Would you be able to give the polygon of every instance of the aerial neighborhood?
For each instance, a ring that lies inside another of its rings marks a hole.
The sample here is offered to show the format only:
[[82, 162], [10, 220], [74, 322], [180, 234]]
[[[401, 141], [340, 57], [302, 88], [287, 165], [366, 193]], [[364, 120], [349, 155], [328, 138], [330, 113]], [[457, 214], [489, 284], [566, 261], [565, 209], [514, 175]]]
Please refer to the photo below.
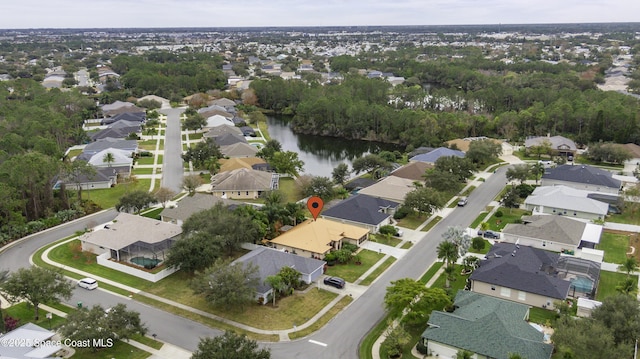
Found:
[[82, 47], [67, 32], [0, 30], [0, 229], [0, 358], [232, 358], [235, 351], [243, 358], [483, 358], [506, 359], [632, 358], [640, 335], [639, 275], [640, 269], [640, 36], [625, 24], [609, 28], [559, 24], [559, 30], [541, 25], [467, 28], [298, 28], [234, 30], [180, 29], [167, 30], [123, 29], [77, 32]]

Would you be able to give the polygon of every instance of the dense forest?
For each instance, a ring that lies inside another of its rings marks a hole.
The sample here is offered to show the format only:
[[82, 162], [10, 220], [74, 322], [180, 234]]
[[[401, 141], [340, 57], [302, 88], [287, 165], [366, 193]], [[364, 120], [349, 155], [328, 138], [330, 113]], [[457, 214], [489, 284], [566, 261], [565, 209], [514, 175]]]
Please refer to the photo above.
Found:
[[76, 91], [63, 92], [57, 89], [47, 90], [39, 83], [29, 79], [20, 79], [14, 81], [0, 82], [0, 163], [0, 244], [10, 239], [28, 234], [83, 214], [84, 210], [68, 198], [69, 194], [63, 189], [54, 192], [53, 187], [60, 174], [71, 169], [70, 164], [62, 160], [66, 149], [70, 146], [83, 142], [87, 137], [82, 127], [84, 119], [94, 116], [97, 109], [94, 101]]
[[324, 86], [307, 85], [299, 80], [284, 80], [277, 78], [254, 81], [251, 85], [257, 96], [261, 106], [277, 112], [295, 115], [292, 122], [293, 128], [301, 133], [392, 142], [414, 146], [428, 145], [435, 146], [455, 137], [484, 136], [503, 138], [513, 141], [521, 141], [528, 136], [543, 135], [566, 135], [580, 144], [603, 141], [640, 143], [640, 104], [636, 98], [614, 92], [606, 92], [596, 89], [596, 79], [604, 73], [600, 64], [589, 67], [539, 62], [526, 62], [509, 65], [502, 62], [490, 61], [479, 56], [456, 59], [438, 58], [428, 62], [408, 61], [398, 64], [400, 57], [394, 57], [385, 64], [378, 64], [377, 68], [405, 76], [405, 84], [392, 87], [383, 79], [357, 75], [351, 66], [367, 65], [361, 60], [342, 55], [331, 62], [341, 70], [350, 69], [345, 75], [344, 81]]

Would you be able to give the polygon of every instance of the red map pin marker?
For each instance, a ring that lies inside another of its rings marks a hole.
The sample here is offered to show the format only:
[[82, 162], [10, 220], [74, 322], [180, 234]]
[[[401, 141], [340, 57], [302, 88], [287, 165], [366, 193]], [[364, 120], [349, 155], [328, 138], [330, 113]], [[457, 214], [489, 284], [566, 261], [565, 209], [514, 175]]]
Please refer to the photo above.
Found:
[[319, 197], [317, 196], [313, 196], [308, 199], [307, 203], [307, 207], [311, 213], [315, 221], [320, 213], [323, 207], [323, 200]]

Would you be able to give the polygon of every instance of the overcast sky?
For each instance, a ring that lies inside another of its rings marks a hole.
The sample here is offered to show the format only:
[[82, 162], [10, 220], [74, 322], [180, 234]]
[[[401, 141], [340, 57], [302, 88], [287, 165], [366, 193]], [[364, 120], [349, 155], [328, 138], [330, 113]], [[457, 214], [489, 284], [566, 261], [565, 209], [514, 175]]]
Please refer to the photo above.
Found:
[[336, 26], [359, 25], [441, 25], [474, 24], [584, 23], [589, 22], [640, 22], [640, 0], [380, 0], [149, 0], [0, 0], [0, 28], [107, 28], [130, 27], [226, 27], [249, 26]]

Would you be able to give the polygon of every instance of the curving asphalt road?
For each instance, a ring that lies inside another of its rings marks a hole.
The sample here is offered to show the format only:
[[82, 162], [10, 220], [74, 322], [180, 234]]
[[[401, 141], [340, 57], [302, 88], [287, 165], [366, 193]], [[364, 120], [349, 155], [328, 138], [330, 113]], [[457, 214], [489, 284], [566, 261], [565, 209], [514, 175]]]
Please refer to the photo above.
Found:
[[[436, 248], [448, 226], [460, 226], [467, 227], [503, 188], [506, 182], [506, 167], [502, 167], [469, 195], [469, 203], [464, 207], [458, 207], [420, 239], [405, 256], [396, 262], [372, 284], [365, 294], [353, 302], [320, 330], [308, 337], [291, 342], [265, 343], [263, 345], [272, 349], [272, 358], [358, 358], [359, 343], [384, 315], [383, 300], [386, 288], [391, 281], [407, 277], [418, 278], [425, 272], [436, 259]], [[149, 333], [156, 333], [159, 339], [191, 351], [195, 350], [201, 337], [220, 335], [220, 331], [205, 326], [187, 319], [171, 314], [121, 296], [100, 290], [90, 292], [82, 289], [76, 289], [69, 303], [73, 305], [80, 301], [86, 305], [101, 304], [106, 307], [122, 302], [132, 309], [141, 313], [141, 317], [149, 328]], [[83, 218], [25, 238], [0, 253], [0, 269], [14, 270], [29, 266], [29, 257], [39, 248], [58, 239], [69, 236], [88, 227], [92, 227], [112, 220], [118, 213], [112, 209]]]
[[504, 187], [506, 180], [506, 167], [502, 167], [479, 187], [470, 194], [468, 204], [463, 207], [458, 207], [430, 230], [427, 234], [412, 247], [407, 254], [396, 262], [371, 285], [367, 292], [352, 303], [320, 330], [308, 337], [292, 342], [268, 344], [266, 346], [271, 348], [273, 358], [291, 359], [296, 358], [358, 358], [358, 351], [361, 341], [366, 335], [384, 316], [383, 300], [385, 292], [391, 281], [403, 278], [419, 278], [431, 265], [437, 259], [436, 248], [442, 239], [442, 235], [449, 226], [457, 226], [468, 227], [480, 212], [484, 211], [486, 207]]

